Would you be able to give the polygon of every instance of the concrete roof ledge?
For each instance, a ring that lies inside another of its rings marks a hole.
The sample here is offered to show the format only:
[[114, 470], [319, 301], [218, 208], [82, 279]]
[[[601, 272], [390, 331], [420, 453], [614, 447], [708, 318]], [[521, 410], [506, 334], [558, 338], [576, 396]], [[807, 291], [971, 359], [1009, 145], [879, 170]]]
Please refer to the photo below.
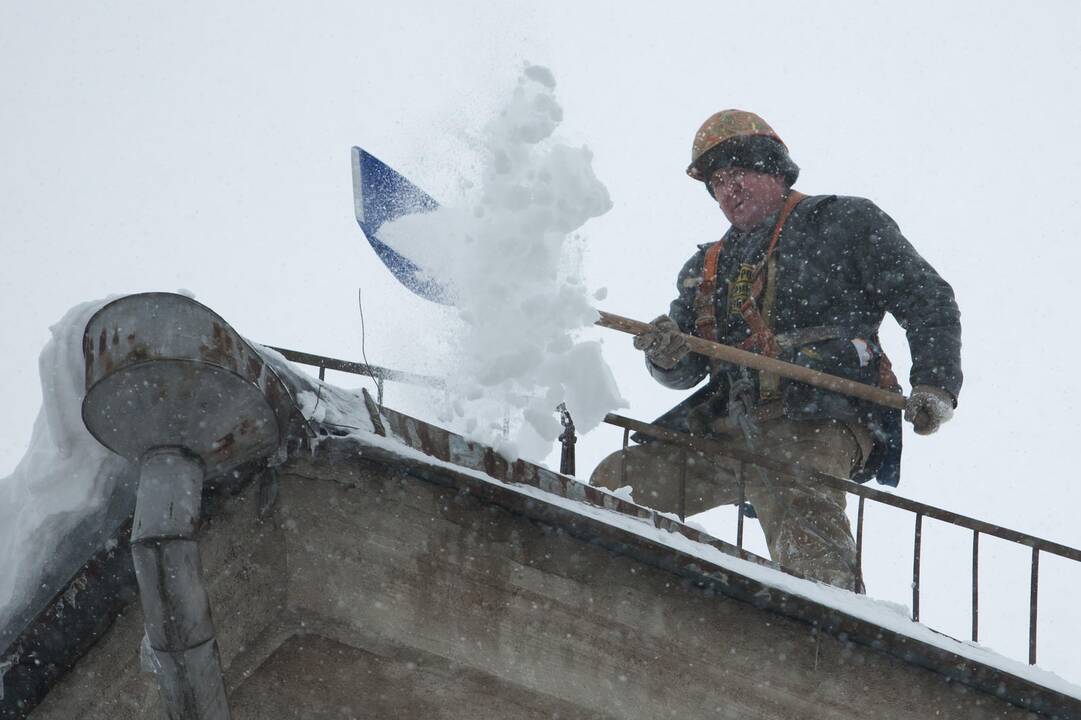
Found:
[[1005, 657], [973, 642], [961, 641], [910, 620], [904, 607], [795, 576], [769, 561], [737, 549], [734, 545], [717, 539], [669, 514], [643, 507], [607, 491], [521, 460], [510, 463], [489, 448], [472, 443], [457, 435], [383, 407], [381, 413], [391, 438], [365, 433], [333, 439], [320, 450], [343, 461], [350, 453], [400, 464], [412, 473], [441, 483], [453, 478], [457, 488], [531, 517], [555, 523], [571, 534], [693, 579], [701, 587], [804, 622], [845, 641], [871, 647], [1027, 709], [1057, 717], [1081, 717], [1081, 688], [1050, 672]]

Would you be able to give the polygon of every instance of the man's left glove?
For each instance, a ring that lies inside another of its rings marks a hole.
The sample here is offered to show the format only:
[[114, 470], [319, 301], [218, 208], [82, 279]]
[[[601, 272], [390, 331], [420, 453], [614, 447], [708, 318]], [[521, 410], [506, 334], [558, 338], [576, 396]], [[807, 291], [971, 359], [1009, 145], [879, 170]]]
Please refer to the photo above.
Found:
[[645, 352], [646, 356], [652, 364], [665, 370], [671, 370], [690, 350], [686, 339], [681, 332], [676, 322], [667, 315], [663, 315], [658, 317], [651, 322], [651, 329], [634, 337], [634, 347]]
[[907, 401], [904, 413], [904, 418], [913, 424], [915, 432], [920, 435], [929, 435], [937, 431], [941, 425], [953, 417], [954, 399], [949, 392], [932, 386], [916, 385], [913, 389]]

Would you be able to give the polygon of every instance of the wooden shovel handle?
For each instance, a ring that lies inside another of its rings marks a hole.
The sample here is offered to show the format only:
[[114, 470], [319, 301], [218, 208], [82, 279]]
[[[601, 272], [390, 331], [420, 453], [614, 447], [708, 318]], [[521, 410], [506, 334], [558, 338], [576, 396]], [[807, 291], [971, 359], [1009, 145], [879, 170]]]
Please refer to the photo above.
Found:
[[[903, 410], [906, 405], [906, 398], [903, 394], [893, 392], [874, 386], [814, 370], [798, 365], [689, 335], [684, 335], [691, 350], [702, 355], [801, 382], [822, 389], [847, 395], [888, 407]], [[635, 335], [655, 329], [648, 323], [601, 311], [596, 325]]]

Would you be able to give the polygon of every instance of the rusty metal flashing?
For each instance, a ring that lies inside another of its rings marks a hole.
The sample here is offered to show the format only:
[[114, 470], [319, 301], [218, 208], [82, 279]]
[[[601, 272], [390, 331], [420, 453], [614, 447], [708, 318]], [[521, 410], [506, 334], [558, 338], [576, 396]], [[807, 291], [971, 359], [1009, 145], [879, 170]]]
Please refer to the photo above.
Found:
[[[681, 522], [671, 515], [638, 505], [601, 489], [520, 459], [513, 462], [508, 461], [491, 448], [471, 442], [460, 436], [446, 430], [384, 407], [382, 411], [383, 422], [394, 437], [412, 448], [443, 461], [486, 474], [501, 481], [528, 485], [562, 497], [609, 509], [648, 522], [658, 529], [679, 533], [696, 542], [712, 546], [727, 554], [780, 570], [778, 565], [766, 559], [741, 551], [736, 547]], [[790, 572], [793, 576], [802, 577], [798, 572]]]
[[[131, 529], [130, 520], [119, 528], [113, 538], [89, 560], [53, 598], [8, 648], [0, 659], [11, 663], [2, 677], [3, 696], [0, 700], [0, 720], [23, 720], [40, 702], [52, 687], [109, 629], [117, 617], [139, 597], [134, 570], [127, 540]], [[74, 605], [71, 601], [73, 588], [78, 590]]]

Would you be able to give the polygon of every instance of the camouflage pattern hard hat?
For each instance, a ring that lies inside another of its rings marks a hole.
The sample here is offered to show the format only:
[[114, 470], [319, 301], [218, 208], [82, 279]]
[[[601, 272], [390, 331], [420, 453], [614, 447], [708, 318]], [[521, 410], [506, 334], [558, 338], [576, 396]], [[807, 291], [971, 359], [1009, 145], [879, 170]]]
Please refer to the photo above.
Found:
[[704, 122], [695, 135], [692, 147], [692, 160], [686, 172], [690, 177], [703, 182], [707, 180], [702, 160], [715, 148], [722, 143], [733, 138], [747, 138], [755, 136], [765, 136], [785, 146], [783, 142], [773, 129], [760, 117], [754, 113], [736, 109], [727, 109], [714, 114]]

